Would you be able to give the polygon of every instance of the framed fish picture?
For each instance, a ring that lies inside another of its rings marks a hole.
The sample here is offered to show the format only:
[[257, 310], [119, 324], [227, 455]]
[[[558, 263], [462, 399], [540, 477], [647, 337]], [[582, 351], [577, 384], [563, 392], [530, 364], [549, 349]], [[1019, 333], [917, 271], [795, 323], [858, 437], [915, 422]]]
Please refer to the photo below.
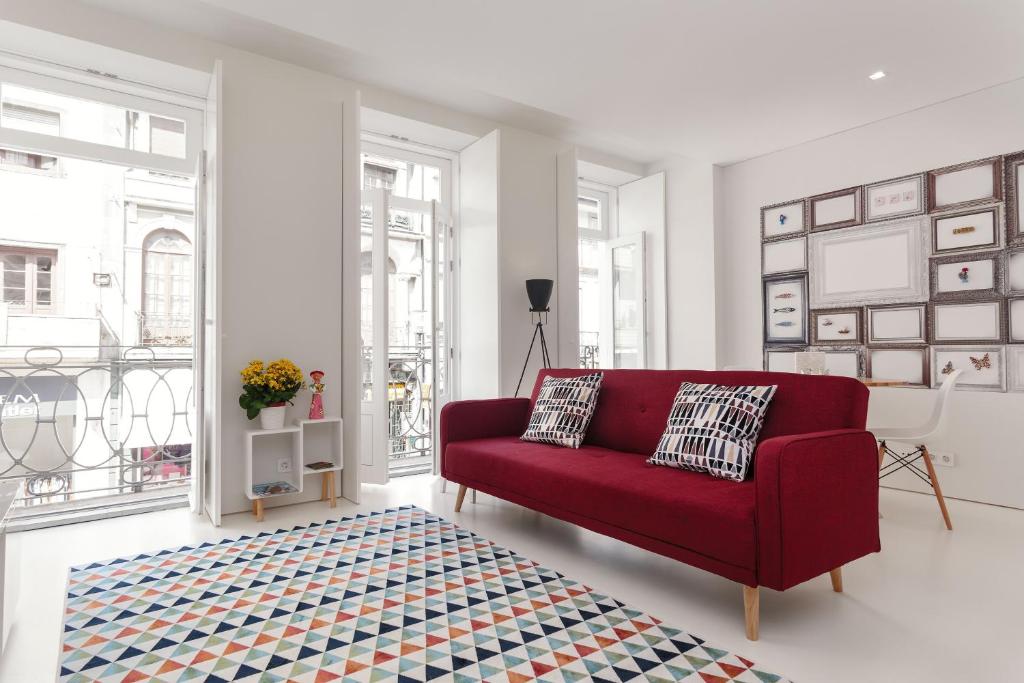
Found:
[[863, 308], [840, 308], [838, 309], [812, 310], [810, 314], [810, 325], [813, 344], [839, 345], [848, 344], [863, 344]]
[[800, 274], [767, 278], [763, 279], [763, 306], [764, 340], [766, 344], [786, 344], [790, 345], [807, 344], [809, 336], [808, 332], [807, 281], [807, 274]]
[[940, 386], [948, 374], [958, 369], [963, 371], [957, 383], [957, 389], [992, 391], [1006, 391], [1005, 355], [1003, 346], [982, 346], [931, 346], [932, 361], [931, 366], [931, 378], [933, 389]]

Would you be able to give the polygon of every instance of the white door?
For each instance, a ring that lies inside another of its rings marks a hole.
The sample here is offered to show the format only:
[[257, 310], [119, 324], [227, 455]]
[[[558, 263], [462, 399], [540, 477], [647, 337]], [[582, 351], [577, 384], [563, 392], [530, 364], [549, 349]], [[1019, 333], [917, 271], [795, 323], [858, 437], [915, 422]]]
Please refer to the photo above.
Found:
[[205, 348], [206, 314], [204, 285], [206, 274], [206, 261], [205, 257], [206, 231], [205, 220], [206, 152], [199, 154], [195, 175], [195, 198], [194, 211], [195, 235], [193, 293], [194, 308], [193, 335], [193, 387], [189, 418], [192, 422], [191, 467], [191, 484], [189, 494], [190, 508], [193, 513], [203, 515], [205, 506], [203, 499], [205, 491], [204, 480], [206, 464], [206, 422], [203, 408], [205, 400]]
[[202, 433], [201, 461], [193, 460], [193, 477], [201, 488], [202, 495], [194, 494], [194, 502], [201, 504], [213, 524], [218, 527], [221, 522], [221, 490], [220, 411], [221, 399], [218, 372], [221, 365], [218, 317], [220, 308], [220, 300], [218, 284], [220, 257], [219, 250], [221, 171], [221, 143], [219, 133], [221, 129], [222, 75], [221, 61], [217, 61], [210, 81], [204, 123], [204, 149], [202, 173], [197, 176], [197, 186], [201, 186], [202, 202], [196, 204], [199, 248], [194, 251], [201, 255], [202, 269], [196, 281], [203, 284], [202, 298], [197, 299], [201, 312], [197, 312], [197, 338], [194, 345], [196, 352], [195, 366], [202, 375], [196, 386], [201, 388], [201, 395], [197, 397], [197, 440]]
[[645, 234], [641, 232], [607, 241], [604, 245], [604, 265], [600, 272], [602, 292], [602, 339], [611, 339], [611, 349], [607, 351], [602, 350], [602, 366], [616, 368], [647, 368], [647, 316]]
[[378, 484], [386, 483], [388, 479], [388, 286], [387, 222], [386, 191], [382, 189], [363, 190], [361, 207], [360, 266], [360, 331], [362, 390], [360, 427], [362, 482]]
[[445, 404], [452, 399], [455, 381], [454, 366], [455, 353], [452, 330], [454, 303], [453, 297], [455, 270], [454, 227], [450, 214], [435, 201], [433, 205], [434, 225], [434, 294], [433, 317], [434, 322], [433, 349], [434, 364], [432, 434], [433, 460], [433, 473], [438, 474], [440, 470], [439, 438], [440, 432], [440, 413]]

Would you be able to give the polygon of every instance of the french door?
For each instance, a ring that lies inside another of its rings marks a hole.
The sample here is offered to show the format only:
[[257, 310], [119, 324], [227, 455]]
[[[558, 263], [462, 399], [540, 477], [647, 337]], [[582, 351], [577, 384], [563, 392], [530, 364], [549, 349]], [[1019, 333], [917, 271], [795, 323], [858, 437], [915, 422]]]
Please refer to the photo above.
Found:
[[647, 327], [645, 234], [640, 232], [605, 241], [602, 257], [603, 262], [599, 275], [599, 285], [602, 291], [601, 302], [601, 338], [611, 342], [600, 346], [601, 366], [611, 368], [647, 368]]
[[362, 482], [384, 484], [392, 475], [436, 471], [435, 445], [440, 407], [449, 400], [452, 383], [451, 296], [453, 230], [450, 217], [437, 201], [400, 197], [383, 188], [363, 190], [361, 209], [361, 335], [362, 363], [361, 448]]

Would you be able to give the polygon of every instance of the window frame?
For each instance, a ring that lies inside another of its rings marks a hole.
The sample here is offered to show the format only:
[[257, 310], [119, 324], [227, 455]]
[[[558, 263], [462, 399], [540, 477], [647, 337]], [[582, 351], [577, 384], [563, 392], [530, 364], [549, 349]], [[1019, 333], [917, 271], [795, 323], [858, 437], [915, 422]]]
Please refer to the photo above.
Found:
[[[59, 283], [61, 249], [52, 245], [29, 245], [4, 242], [0, 244], [0, 301], [6, 305], [9, 313], [38, 316], [60, 315], [62, 310]], [[25, 301], [22, 305], [8, 302], [3, 298], [5, 270], [3, 266], [3, 258], [9, 255], [17, 255], [26, 257], [25, 270]], [[50, 283], [50, 304], [40, 305], [37, 300], [38, 280], [37, 282], [38, 266], [37, 259], [41, 257], [51, 258]]]
[[579, 199], [584, 198], [597, 201], [601, 207], [600, 218], [601, 228], [597, 230], [580, 228], [577, 220], [578, 238], [594, 239], [604, 241], [614, 238], [617, 234], [617, 188], [579, 179], [577, 185], [577, 215], [578, 213]]

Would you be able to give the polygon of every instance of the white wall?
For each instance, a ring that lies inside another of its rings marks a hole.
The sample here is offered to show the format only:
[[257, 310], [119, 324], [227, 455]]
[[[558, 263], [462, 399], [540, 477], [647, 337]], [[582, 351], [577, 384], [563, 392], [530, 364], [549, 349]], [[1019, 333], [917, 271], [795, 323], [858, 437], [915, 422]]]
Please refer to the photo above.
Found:
[[[759, 206], [917, 172], [1024, 148], [1024, 131], [1020, 112], [1024, 110], [1024, 82], [1016, 81], [729, 167], [722, 171], [721, 199], [724, 209], [718, 243], [727, 253], [720, 254], [718, 351], [720, 364], [761, 365], [761, 346]], [[940, 449], [956, 453], [956, 467], [938, 469], [944, 492], [951, 496], [1024, 508], [1024, 450], [1020, 420], [1024, 412], [1024, 394], [995, 394], [959, 391], [955, 394], [950, 435], [939, 443]], [[921, 420], [936, 393], [930, 390], [893, 389], [873, 391], [869, 423], [910, 423]], [[886, 481], [917, 490], [925, 490], [910, 476], [892, 477]]]

